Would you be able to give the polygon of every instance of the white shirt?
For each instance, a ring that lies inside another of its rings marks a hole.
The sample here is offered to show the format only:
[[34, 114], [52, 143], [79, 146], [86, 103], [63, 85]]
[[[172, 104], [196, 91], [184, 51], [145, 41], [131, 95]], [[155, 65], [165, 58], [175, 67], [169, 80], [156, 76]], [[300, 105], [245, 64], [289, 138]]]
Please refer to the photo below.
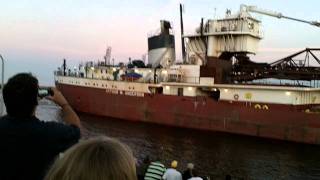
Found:
[[200, 177], [191, 177], [193, 178], [189, 178], [188, 180], [204, 180]]
[[171, 168], [167, 169], [163, 176], [163, 179], [166, 180], [182, 180], [182, 176], [180, 172], [175, 169]]

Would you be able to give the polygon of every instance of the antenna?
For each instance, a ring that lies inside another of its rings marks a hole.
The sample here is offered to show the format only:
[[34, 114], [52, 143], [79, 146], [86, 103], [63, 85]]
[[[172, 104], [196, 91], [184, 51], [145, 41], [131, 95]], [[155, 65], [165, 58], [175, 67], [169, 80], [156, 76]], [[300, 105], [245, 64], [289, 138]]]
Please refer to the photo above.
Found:
[[105, 61], [105, 65], [110, 65], [111, 54], [112, 48], [111, 46], [108, 46], [106, 50], [106, 53], [104, 57]]

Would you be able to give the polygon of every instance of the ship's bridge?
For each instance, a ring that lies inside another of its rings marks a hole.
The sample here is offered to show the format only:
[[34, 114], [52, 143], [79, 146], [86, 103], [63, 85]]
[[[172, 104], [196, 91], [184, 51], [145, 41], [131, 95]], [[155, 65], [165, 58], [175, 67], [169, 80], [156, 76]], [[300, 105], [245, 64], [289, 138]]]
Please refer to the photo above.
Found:
[[249, 54], [247, 53], [255, 54], [258, 49], [258, 42], [262, 39], [263, 35], [262, 31], [260, 27], [260, 21], [254, 18], [249, 14], [241, 11], [237, 14], [233, 15], [232, 16], [230, 11], [227, 11], [225, 18], [221, 19], [209, 19], [203, 26], [201, 22], [200, 28], [197, 28], [195, 33], [193, 34], [184, 35], [183, 37], [187, 38], [187, 58], [193, 58], [196, 56], [201, 59], [205, 59], [206, 52], [208, 57], [215, 57], [219, 58], [223, 53], [229, 53], [236, 54], [234, 53]]

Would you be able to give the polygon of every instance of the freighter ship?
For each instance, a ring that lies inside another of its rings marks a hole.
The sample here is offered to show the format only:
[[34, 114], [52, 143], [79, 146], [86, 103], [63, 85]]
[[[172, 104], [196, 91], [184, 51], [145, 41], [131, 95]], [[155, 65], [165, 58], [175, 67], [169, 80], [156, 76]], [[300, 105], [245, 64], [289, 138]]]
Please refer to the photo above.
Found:
[[[179, 63], [175, 62], [175, 40], [169, 22], [162, 20], [160, 32], [148, 36], [148, 65], [140, 60], [129, 60], [128, 64], [121, 63], [115, 66], [110, 63], [111, 47], [106, 50], [105, 62], [89, 62], [82, 64], [75, 70], [67, 68], [65, 59], [62, 67], [55, 72], [55, 83], [76, 111], [131, 121], [139, 121], [186, 128], [224, 132], [314, 144], [320, 144], [320, 88], [317, 88], [317, 81], [320, 77], [320, 68], [309, 65], [310, 57], [320, 62], [314, 51], [319, 51], [320, 49], [307, 49], [270, 64], [264, 63], [257, 63], [250, 60], [249, 55], [257, 53], [258, 43], [262, 38], [259, 20], [253, 17], [250, 12], [259, 13], [280, 18], [285, 18], [310, 24], [319, 27], [320, 22], [301, 20], [284, 16], [280, 13], [258, 9], [258, 7], [241, 5], [239, 13], [233, 14], [228, 10], [225, 17], [221, 19], [209, 19], [204, 23], [203, 19], [194, 34], [187, 35], [183, 33], [183, 21], [180, 4], [182, 51], [183, 62]], [[302, 54], [306, 54], [305, 59], [298, 62], [293, 58]], [[301, 80], [314, 83], [306, 84], [288, 84], [288, 82], [301, 82]], [[285, 84], [279, 84], [283, 79], [287, 79]], [[261, 84], [260, 79], [270, 84]]]

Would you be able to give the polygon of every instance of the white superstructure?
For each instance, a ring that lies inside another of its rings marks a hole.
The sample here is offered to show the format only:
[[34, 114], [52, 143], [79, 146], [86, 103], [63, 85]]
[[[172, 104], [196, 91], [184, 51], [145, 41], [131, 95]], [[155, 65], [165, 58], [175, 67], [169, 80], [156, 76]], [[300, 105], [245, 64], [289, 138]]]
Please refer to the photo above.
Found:
[[[262, 32], [260, 28], [260, 21], [254, 18], [244, 11], [240, 11], [239, 13], [232, 15], [230, 10], [228, 10], [225, 18], [221, 19], [209, 19], [203, 26], [198, 28], [195, 34], [184, 35], [185, 38], [188, 38], [186, 49], [187, 49], [187, 56], [190, 61], [203, 61], [206, 55], [209, 57], [219, 57], [223, 52], [236, 53], [250, 53], [255, 54], [258, 49], [258, 44], [262, 37]], [[204, 39], [207, 39], [207, 48], [205, 44]]]

